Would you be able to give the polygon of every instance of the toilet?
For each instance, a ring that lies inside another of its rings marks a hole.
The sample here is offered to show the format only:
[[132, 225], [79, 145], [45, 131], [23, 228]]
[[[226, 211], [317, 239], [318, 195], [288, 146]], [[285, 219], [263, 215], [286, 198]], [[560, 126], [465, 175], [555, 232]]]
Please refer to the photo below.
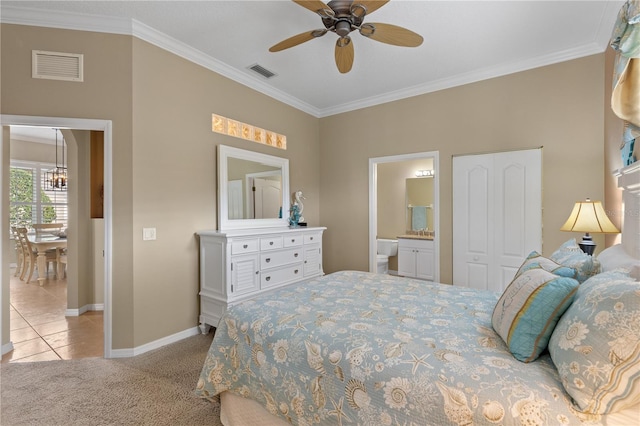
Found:
[[388, 274], [389, 256], [393, 256], [397, 255], [398, 245], [398, 241], [389, 239], [377, 239], [377, 272], [383, 274]]

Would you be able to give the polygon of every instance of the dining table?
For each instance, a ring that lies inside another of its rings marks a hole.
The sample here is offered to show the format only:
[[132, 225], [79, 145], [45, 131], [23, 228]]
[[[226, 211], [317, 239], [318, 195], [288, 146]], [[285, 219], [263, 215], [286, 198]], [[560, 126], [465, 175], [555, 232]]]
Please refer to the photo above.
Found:
[[[53, 235], [39, 235], [29, 234], [28, 238], [31, 244], [37, 251], [37, 263], [38, 281], [41, 287], [46, 279], [46, 251], [52, 249], [63, 249], [67, 247], [67, 238]], [[63, 276], [63, 271], [64, 265], [58, 261], [57, 266], [57, 270], [56, 272], [58, 277]]]

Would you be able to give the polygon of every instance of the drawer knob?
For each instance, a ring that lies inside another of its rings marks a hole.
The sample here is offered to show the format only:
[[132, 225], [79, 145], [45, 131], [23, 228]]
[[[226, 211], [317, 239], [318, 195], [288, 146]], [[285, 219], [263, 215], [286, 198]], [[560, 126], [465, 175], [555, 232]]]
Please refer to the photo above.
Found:
[[256, 271], [255, 274], [258, 275], [259, 273], [259, 271]]
[[313, 240], [314, 238], [315, 237], [310, 237], [310, 240]]
[[271, 258], [270, 260], [270, 258], [266, 258], [265, 261], [266, 263], [270, 263]]
[[294, 243], [295, 241], [295, 239], [291, 239], [291, 242]]
[[272, 240], [269, 244], [269, 245], [273, 245], [274, 243]]
[[299, 253], [294, 253], [294, 257], [298, 257], [299, 255]]
[[267, 281], [270, 281], [270, 278], [272, 277], [268, 276], [264, 279]]
[[297, 274], [298, 273], [298, 269], [296, 269], [295, 271], [294, 269], [294, 274]]
[[245, 243], [243, 246], [244, 249], [247, 249], [248, 247], [247, 243], [246, 245]]

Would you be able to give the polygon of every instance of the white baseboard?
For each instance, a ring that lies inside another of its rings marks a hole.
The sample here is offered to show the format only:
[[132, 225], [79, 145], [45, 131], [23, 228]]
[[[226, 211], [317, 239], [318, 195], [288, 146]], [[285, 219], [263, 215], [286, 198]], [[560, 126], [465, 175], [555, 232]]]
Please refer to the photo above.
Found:
[[174, 334], [134, 348], [122, 349], [115, 349], [111, 351], [111, 358], [125, 358], [135, 356], [160, 348], [169, 344], [177, 342], [186, 338], [200, 334], [200, 330], [198, 326]]
[[4, 345], [2, 345], [1, 352], [2, 356], [3, 355], [7, 353], [10, 352], [14, 349], [14, 347], [11, 341], [10, 342]]
[[65, 312], [65, 316], [79, 316], [89, 311], [104, 311], [104, 304], [88, 304], [90, 305], [85, 305], [78, 309], [67, 309]]

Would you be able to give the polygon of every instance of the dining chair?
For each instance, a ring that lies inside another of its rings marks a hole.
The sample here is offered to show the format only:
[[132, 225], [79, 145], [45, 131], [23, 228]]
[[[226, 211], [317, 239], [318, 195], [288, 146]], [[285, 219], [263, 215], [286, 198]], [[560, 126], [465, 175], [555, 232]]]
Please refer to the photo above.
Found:
[[[26, 280], [27, 285], [30, 281], [37, 263], [37, 259], [38, 253], [32, 245], [28, 237], [28, 230], [24, 227], [18, 227], [17, 230], [19, 240], [22, 246], [23, 256], [23, 264], [20, 279], [23, 280], [28, 268], [30, 269]], [[57, 261], [56, 256], [56, 252], [55, 250], [49, 254], [49, 251], [46, 252], [46, 274], [48, 274], [49, 264]]]
[[58, 235], [62, 230], [64, 228], [64, 224], [60, 223], [33, 223], [32, 226], [36, 232], [36, 236], [40, 236], [44, 234], [49, 234], [58, 236]]
[[67, 256], [67, 252], [66, 248], [56, 248], [57, 273], [56, 274], [58, 279], [65, 278], [66, 276]]
[[14, 276], [18, 276], [21, 272], [23, 270], [24, 256], [22, 245], [19, 238], [18, 232], [16, 226], [11, 226], [11, 229], [14, 241], [17, 258], [16, 264], [16, 268]]

